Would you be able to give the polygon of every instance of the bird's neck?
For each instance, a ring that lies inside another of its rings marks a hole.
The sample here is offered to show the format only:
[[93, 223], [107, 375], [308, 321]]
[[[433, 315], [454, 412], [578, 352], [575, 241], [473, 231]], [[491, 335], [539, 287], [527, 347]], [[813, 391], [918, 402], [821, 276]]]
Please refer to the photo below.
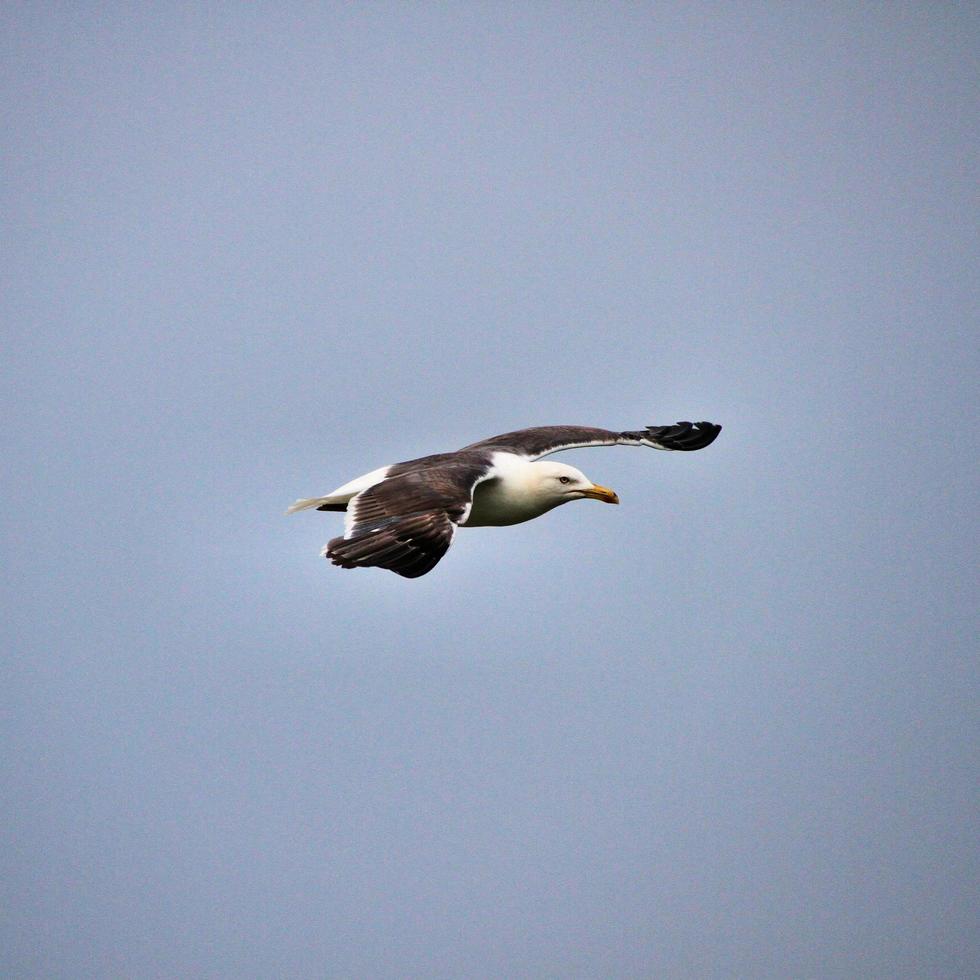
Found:
[[536, 477], [535, 464], [513, 454], [498, 452], [493, 457], [494, 478], [477, 486], [474, 495], [473, 505], [465, 526], [503, 526], [521, 523], [539, 516], [556, 506], [561, 502], [540, 493], [540, 484]]

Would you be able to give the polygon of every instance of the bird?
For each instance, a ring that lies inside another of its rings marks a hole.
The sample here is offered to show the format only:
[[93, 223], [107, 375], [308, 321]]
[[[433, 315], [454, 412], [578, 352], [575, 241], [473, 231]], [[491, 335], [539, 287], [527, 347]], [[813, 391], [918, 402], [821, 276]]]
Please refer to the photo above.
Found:
[[593, 482], [574, 466], [540, 459], [567, 449], [621, 445], [677, 451], [697, 451], [713, 443], [722, 427], [710, 422], [679, 422], [673, 425], [649, 426], [639, 431], [616, 431], [584, 426], [541, 426], [514, 431], [476, 442], [454, 452], [441, 453], [375, 469], [322, 496], [299, 499], [286, 510], [286, 515], [311, 510], [345, 513], [344, 535], [331, 539], [320, 554], [343, 569], [374, 567], [389, 570], [406, 578], [417, 578], [431, 571], [449, 549], [458, 527], [508, 526], [528, 521], [572, 500], [591, 499], [618, 505], [617, 492]]

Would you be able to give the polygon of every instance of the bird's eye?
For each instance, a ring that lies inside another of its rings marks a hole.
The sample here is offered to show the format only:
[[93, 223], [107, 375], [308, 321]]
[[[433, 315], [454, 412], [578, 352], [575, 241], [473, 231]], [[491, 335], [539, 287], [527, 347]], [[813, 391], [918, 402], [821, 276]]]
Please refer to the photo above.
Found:
[[570, 478], [567, 476], [563, 476], [559, 477], [559, 482], [563, 484], [567, 484], [571, 482]]

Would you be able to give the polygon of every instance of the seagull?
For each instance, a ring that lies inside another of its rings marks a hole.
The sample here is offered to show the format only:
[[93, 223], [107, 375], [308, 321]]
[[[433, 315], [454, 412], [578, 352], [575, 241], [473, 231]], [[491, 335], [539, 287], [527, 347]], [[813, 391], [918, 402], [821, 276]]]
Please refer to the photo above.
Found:
[[311, 510], [345, 512], [344, 534], [329, 541], [320, 554], [341, 568], [378, 567], [410, 579], [429, 573], [446, 553], [458, 527], [508, 526], [531, 520], [571, 500], [593, 499], [612, 504], [620, 503], [615, 491], [594, 483], [575, 467], [539, 459], [560, 451], [588, 447], [623, 445], [677, 451], [696, 451], [713, 443], [722, 427], [711, 422], [686, 422], [620, 432], [591, 427], [553, 426], [527, 428], [486, 439], [453, 452], [438, 454], [375, 469], [322, 496], [297, 500], [285, 513]]

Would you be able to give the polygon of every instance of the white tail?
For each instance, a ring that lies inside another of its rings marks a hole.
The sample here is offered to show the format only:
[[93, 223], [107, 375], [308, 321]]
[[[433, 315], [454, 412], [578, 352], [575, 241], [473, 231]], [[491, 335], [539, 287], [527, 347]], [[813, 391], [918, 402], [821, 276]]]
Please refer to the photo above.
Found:
[[335, 503], [346, 503], [344, 499], [337, 500], [330, 496], [325, 497], [313, 498], [306, 498], [298, 500], [285, 511], [286, 515], [290, 515], [299, 511], [316, 508], [324, 504]]
[[289, 515], [302, 510], [313, 509], [326, 504], [341, 505], [347, 505], [352, 497], [366, 489], [384, 480], [390, 467], [382, 467], [358, 478], [336, 489], [329, 495], [321, 497], [299, 499], [287, 509], [286, 514]]

